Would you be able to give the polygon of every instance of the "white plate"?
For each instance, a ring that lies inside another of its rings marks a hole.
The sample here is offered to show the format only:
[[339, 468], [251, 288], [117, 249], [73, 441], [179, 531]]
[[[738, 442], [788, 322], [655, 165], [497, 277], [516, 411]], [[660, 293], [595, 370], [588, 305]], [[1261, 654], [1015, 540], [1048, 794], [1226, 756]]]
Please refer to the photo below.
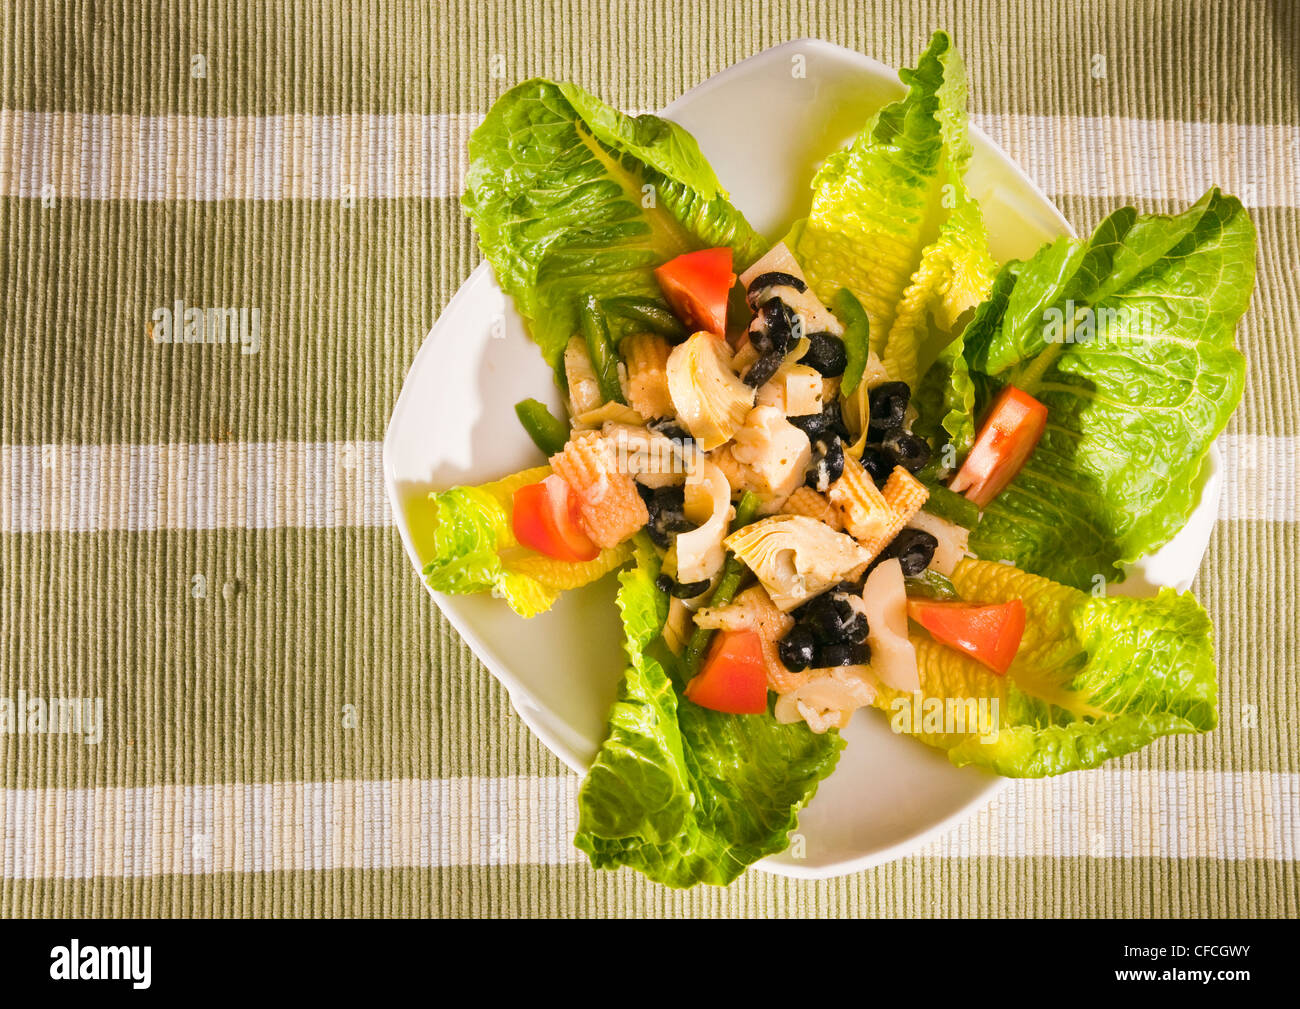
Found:
[[[385, 480], [400, 534], [417, 571], [428, 556], [427, 494], [430, 490], [491, 480], [543, 461], [514, 416], [513, 404], [530, 395], [561, 409], [553, 378], [485, 263], [472, 273], [443, 312], [414, 360], [393, 413], [384, 447]], [[820, 159], [852, 138], [876, 109], [904, 91], [895, 72], [875, 60], [817, 40], [801, 40], [774, 47], [715, 76], [669, 106], [664, 113], [691, 131], [739, 208], [758, 230], [776, 239], [806, 210], [811, 177]], [[862, 710], [844, 733], [848, 744], [835, 771], [800, 817], [801, 858], [788, 851], [758, 864], [765, 871], [823, 879], [902, 856], [963, 818], [1005, 784], [1005, 780], [973, 768], [955, 769], [938, 751], [893, 735], [881, 713]], [[562, 597], [553, 610], [526, 622], [500, 602], [487, 596], [432, 595], [448, 619], [506, 688], [520, 716], [559, 758], [581, 774], [598, 749], [623, 666], [622, 638], [613, 601], [613, 576]], [[974, 149], [968, 180], [987, 217], [993, 254], [1000, 261], [1032, 255], [1041, 243], [1071, 230], [1040, 190], [981, 131], [971, 127]], [[1156, 555], [1139, 564], [1122, 590], [1141, 594], [1163, 584], [1186, 588], [1196, 573], [1215, 517], [1221, 481], [1216, 451], [1211, 450], [1200, 504], [1184, 531]]]

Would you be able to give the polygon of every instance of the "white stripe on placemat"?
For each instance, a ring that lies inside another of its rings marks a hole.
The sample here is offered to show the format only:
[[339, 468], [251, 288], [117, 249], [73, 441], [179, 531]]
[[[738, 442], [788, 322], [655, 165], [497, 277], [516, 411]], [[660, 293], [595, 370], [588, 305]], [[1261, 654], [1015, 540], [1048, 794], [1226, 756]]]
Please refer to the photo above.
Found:
[[381, 442], [230, 442], [130, 445], [0, 446], [0, 532], [139, 530], [318, 528], [391, 525], [393, 521], [384, 489]]
[[[82, 445], [0, 446], [0, 533], [181, 530], [303, 528], [330, 528], [389, 525], [393, 522], [384, 487], [380, 441], [347, 442], [238, 442], [153, 445]], [[1219, 509], [1219, 519], [1300, 522], [1300, 437], [1227, 435], [1220, 438], [1226, 478]]]
[[[459, 196], [463, 186], [468, 135], [482, 120], [481, 114], [305, 114], [218, 117], [130, 115], [0, 110], [0, 196], [57, 199], [202, 200], [356, 199]], [[1118, 117], [1042, 116], [986, 113], [971, 116], [1049, 194], [1189, 202], [1215, 184], [1253, 206], [1300, 206], [1300, 127], [1277, 124], [1210, 123]]]
[[[367, 868], [557, 864], [582, 860], [571, 841], [576, 827], [576, 776], [418, 779], [127, 788], [0, 790], [0, 867], [7, 879], [104, 877]], [[949, 834], [924, 846], [917, 855], [933, 857], [1077, 857], [1295, 861], [1300, 853], [1300, 775], [1262, 772], [1098, 770], [1042, 780], [1019, 780]], [[804, 837], [809, 858], [816, 858], [816, 837]]]

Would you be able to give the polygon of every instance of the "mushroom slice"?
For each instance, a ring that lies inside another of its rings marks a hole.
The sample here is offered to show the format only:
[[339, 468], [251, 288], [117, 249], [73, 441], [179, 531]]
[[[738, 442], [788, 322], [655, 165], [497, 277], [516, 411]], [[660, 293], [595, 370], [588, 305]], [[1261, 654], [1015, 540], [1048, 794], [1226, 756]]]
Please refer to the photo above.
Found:
[[872, 557], [854, 539], [806, 516], [781, 514], [762, 519], [731, 534], [724, 542], [756, 575], [780, 610], [788, 612], [810, 598], [849, 578], [868, 563]]
[[845, 666], [828, 669], [817, 670], [800, 686], [779, 696], [774, 707], [774, 714], [778, 722], [789, 724], [803, 719], [815, 733], [823, 733], [832, 727], [842, 729], [846, 727], [853, 712], [872, 703], [877, 692], [863, 676], [866, 666]]
[[885, 685], [900, 691], [909, 692], [920, 689], [919, 674], [915, 650], [908, 637], [905, 585], [900, 562], [894, 557], [877, 564], [867, 577], [863, 591], [869, 630], [867, 642], [871, 650], [871, 669]]
[[726, 443], [742, 425], [754, 401], [755, 390], [746, 385], [733, 369], [730, 349], [724, 341], [702, 330], [674, 349], [668, 359], [667, 369], [669, 393], [678, 416], [706, 452]]
[[731, 505], [731, 487], [726, 477], [719, 467], [704, 456], [698, 456], [694, 467], [686, 478], [684, 493], [684, 510], [688, 519], [700, 523], [695, 529], [679, 534], [676, 539], [676, 577], [679, 582], [686, 583], [711, 579], [721, 568], [725, 560], [724, 541], [734, 510]]

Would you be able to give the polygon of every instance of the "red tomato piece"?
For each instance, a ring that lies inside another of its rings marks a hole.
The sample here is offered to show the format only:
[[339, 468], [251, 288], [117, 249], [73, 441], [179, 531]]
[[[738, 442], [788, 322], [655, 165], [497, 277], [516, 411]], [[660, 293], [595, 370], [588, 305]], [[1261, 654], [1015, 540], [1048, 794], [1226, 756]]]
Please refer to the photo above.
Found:
[[719, 631], [702, 669], [687, 685], [684, 691], [685, 696], [697, 705], [721, 712], [736, 714], [759, 714], [767, 712], [767, 676], [761, 640], [756, 632], [749, 630]]
[[513, 493], [512, 526], [516, 537], [521, 544], [555, 559], [572, 562], [583, 562], [595, 559], [600, 551], [582, 529], [577, 499], [565, 481], [555, 473], [540, 482], [520, 487]]
[[944, 602], [910, 598], [907, 605], [909, 617], [926, 628], [934, 638], [946, 645], [967, 654], [999, 675], [1005, 674], [1015, 657], [1022, 639], [1026, 618], [1024, 606], [1020, 599], [1013, 599], [1003, 604], [977, 605], [958, 602]]
[[681, 255], [655, 269], [660, 287], [676, 314], [689, 326], [721, 336], [725, 335], [728, 297], [736, 279], [732, 269], [732, 250], [728, 248], [713, 248]]
[[981, 508], [986, 507], [1014, 478], [1035, 448], [1045, 429], [1048, 409], [1040, 402], [1014, 386], [1006, 386], [998, 396], [962, 466], [949, 485], [949, 489], [962, 493]]

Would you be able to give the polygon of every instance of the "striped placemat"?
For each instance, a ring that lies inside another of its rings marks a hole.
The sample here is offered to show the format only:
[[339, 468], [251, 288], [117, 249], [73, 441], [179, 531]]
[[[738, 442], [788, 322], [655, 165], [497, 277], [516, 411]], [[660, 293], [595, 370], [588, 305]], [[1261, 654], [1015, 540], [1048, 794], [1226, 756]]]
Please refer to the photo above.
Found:
[[[1300, 255], [1300, 16], [1289, 4], [1123, 3], [531, 3], [462, 1], [435, 5], [232, 1], [109, 6], [57, 2], [5, 5], [0, 32], [0, 709], [46, 704], [44, 730], [0, 732], [0, 913], [7, 915], [1297, 915], [1300, 911], [1300, 515], [1298, 511]], [[1084, 231], [1119, 204], [1171, 211], [1216, 183], [1245, 201], [1259, 229], [1259, 287], [1238, 336], [1249, 363], [1246, 396], [1223, 441], [1228, 486], [1196, 590], [1218, 626], [1221, 728], [1206, 737], [1169, 739], [1097, 771], [1014, 785], [966, 823], [911, 857], [844, 879], [804, 883], [751, 872], [727, 890], [666, 891], [630, 873], [595, 874], [571, 845], [577, 780], [528, 733], [495, 683], [439, 615], [402, 553], [382, 491], [379, 443], [407, 367], [438, 312], [480, 258], [458, 203], [468, 134], [497, 94], [534, 73], [573, 80], [624, 109], [656, 109], [726, 65], [783, 40], [814, 35], [903, 66], [938, 26], [951, 30], [970, 67], [972, 114]], [[225, 342], [186, 342], [186, 309], [212, 334]]]

